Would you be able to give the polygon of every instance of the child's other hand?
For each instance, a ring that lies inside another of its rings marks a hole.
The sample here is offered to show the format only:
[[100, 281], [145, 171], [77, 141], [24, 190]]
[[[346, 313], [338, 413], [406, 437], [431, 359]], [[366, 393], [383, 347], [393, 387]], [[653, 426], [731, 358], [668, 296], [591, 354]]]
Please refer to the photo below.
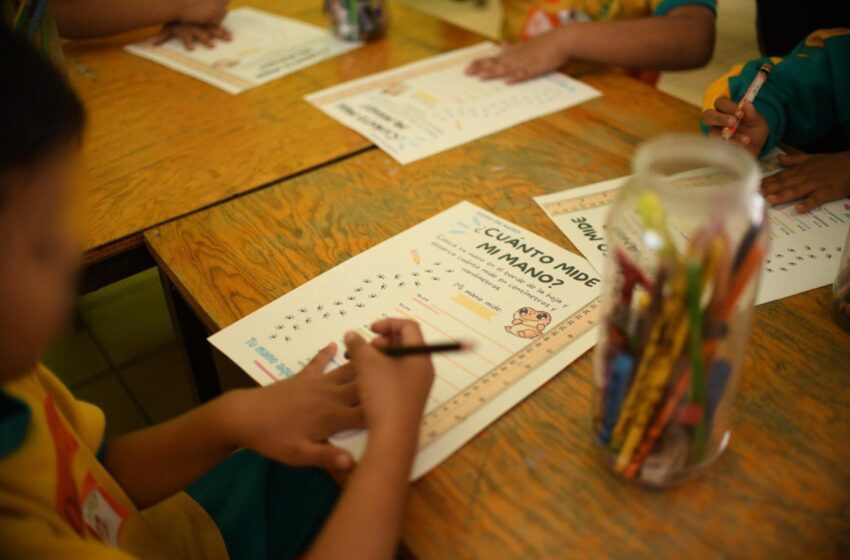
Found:
[[434, 376], [433, 367], [430, 356], [424, 355], [398, 358], [388, 357], [377, 349], [381, 347], [419, 345], [424, 343], [419, 326], [415, 322], [399, 319], [386, 319], [372, 325], [372, 331], [380, 335], [371, 345], [355, 333], [349, 332], [344, 339], [354, 368], [357, 372], [357, 383], [366, 426], [370, 434], [370, 441], [379, 440], [414, 444], [410, 448], [415, 450], [422, 415]]
[[230, 32], [216, 23], [205, 24], [197, 23], [172, 22], [163, 26], [158, 34], [153, 40], [153, 45], [159, 45], [173, 38], [178, 38], [187, 50], [193, 50], [196, 43], [200, 43], [209, 48], [214, 48], [214, 40], [230, 41], [232, 37]]
[[303, 370], [294, 376], [266, 387], [233, 392], [230, 420], [234, 444], [251, 449], [275, 461], [296, 466], [315, 466], [330, 470], [348, 469], [353, 466], [353, 459], [348, 452], [332, 445], [326, 441], [329, 436], [345, 430], [363, 427], [363, 420], [353, 368], [343, 367], [325, 374], [325, 369], [336, 354], [337, 348], [334, 343], [319, 352]]
[[784, 155], [779, 156], [779, 161], [786, 169], [764, 179], [762, 183], [762, 192], [770, 204], [777, 205], [800, 199], [794, 208], [801, 213], [808, 212], [827, 202], [850, 196], [850, 151], [841, 153], [812, 155], [806, 154]]
[[486, 80], [503, 78], [508, 83], [516, 83], [557, 70], [562, 67], [570, 60], [563, 43], [560, 32], [548, 32], [533, 38], [526, 42], [512, 45], [503, 45], [501, 53], [497, 56], [475, 60], [466, 68], [466, 74]]
[[710, 136], [721, 137], [723, 128], [727, 126], [734, 126], [738, 120], [742, 119], [735, 134], [731, 137], [730, 141], [741, 145], [757, 158], [769, 136], [769, 127], [766, 120], [758, 113], [752, 104], [746, 103], [743, 110], [738, 109], [737, 103], [726, 97], [720, 97], [715, 100], [715, 109], [704, 110], [703, 117], [703, 123], [710, 127]]

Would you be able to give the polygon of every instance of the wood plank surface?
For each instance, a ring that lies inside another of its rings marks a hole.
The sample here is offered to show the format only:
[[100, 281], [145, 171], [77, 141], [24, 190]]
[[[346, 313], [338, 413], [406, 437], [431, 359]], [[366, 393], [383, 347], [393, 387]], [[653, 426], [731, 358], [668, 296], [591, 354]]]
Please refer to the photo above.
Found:
[[[414, 556], [424, 559], [567, 558], [838, 558], [850, 555], [850, 336], [828, 319], [828, 287], [757, 307], [734, 414], [731, 446], [712, 469], [696, 481], [665, 492], [648, 491], [612, 477], [601, 464], [590, 431], [591, 353], [586, 354], [414, 485], [403, 526], [403, 543]], [[145, 238], [159, 263], [211, 330], [222, 328], [346, 259], [464, 199], [575, 250], [535, 204], [531, 196], [625, 175], [636, 144], [666, 131], [696, 131], [699, 110], [621, 75], [607, 74], [585, 79], [605, 96], [403, 167], [375, 149], [153, 230]]]
[[[156, 33], [154, 27], [102, 40], [72, 42], [65, 45], [69, 76], [88, 109], [89, 121], [83, 156], [82, 199], [86, 201], [84, 230], [88, 264], [141, 245], [143, 230], [270, 183], [368, 148], [371, 142], [324, 115], [301, 99], [304, 95], [337, 84], [480, 41], [481, 37], [399, 4], [391, 4], [392, 23], [385, 38], [235, 96], [197, 80], [123, 51], [123, 46]], [[233, 2], [231, 8], [248, 5], [325, 27], [321, 0], [251, 0]]]

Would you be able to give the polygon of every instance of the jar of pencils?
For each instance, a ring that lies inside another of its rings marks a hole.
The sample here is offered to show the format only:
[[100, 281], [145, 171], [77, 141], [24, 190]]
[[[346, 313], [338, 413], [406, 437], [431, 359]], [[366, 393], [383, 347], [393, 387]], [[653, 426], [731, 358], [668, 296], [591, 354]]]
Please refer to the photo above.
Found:
[[332, 28], [337, 36], [347, 41], [368, 41], [382, 36], [386, 29], [388, 20], [386, 3], [382, 0], [325, 0], [324, 9]]
[[837, 324], [846, 331], [850, 332], [850, 227], [846, 237], [837, 275], [833, 287], [833, 292], [834, 296], [832, 304], [832, 314]]
[[769, 244], [766, 205], [758, 191], [760, 177], [755, 160], [739, 148], [699, 135], [672, 135], [641, 145], [633, 161], [634, 174], [613, 204], [606, 227], [610, 244], [604, 280], [602, 321], [594, 366], [593, 430], [606, 462], [617, 475], [654, 487], [666, 487], [694, 476], [717, 458], [727, 446], [730, 435], [729, 416], [745, 349], [761, 266]]

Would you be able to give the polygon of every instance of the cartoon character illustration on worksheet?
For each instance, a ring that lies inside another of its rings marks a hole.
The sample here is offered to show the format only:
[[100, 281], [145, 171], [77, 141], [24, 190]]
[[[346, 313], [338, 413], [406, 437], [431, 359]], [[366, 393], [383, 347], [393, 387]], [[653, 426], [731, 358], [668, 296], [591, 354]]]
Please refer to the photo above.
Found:
[[538, 311], [528, 307], [524, 307], [515, 312], [511, 325], [505, 327], [506, 332], [518, 337], [531, 339], [540, 336], [544, 330], [551, 322], [551, 315], [543, 311]]

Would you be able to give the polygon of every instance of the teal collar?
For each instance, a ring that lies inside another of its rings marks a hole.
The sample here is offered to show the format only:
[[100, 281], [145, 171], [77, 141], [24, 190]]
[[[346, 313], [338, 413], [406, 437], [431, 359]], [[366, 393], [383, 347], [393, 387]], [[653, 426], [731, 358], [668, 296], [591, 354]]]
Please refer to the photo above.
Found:
[[6, 457], [18, 448], [25, 438], [31, 415], [30, 407], [24, 402], [0, 390], [0, 458]]

